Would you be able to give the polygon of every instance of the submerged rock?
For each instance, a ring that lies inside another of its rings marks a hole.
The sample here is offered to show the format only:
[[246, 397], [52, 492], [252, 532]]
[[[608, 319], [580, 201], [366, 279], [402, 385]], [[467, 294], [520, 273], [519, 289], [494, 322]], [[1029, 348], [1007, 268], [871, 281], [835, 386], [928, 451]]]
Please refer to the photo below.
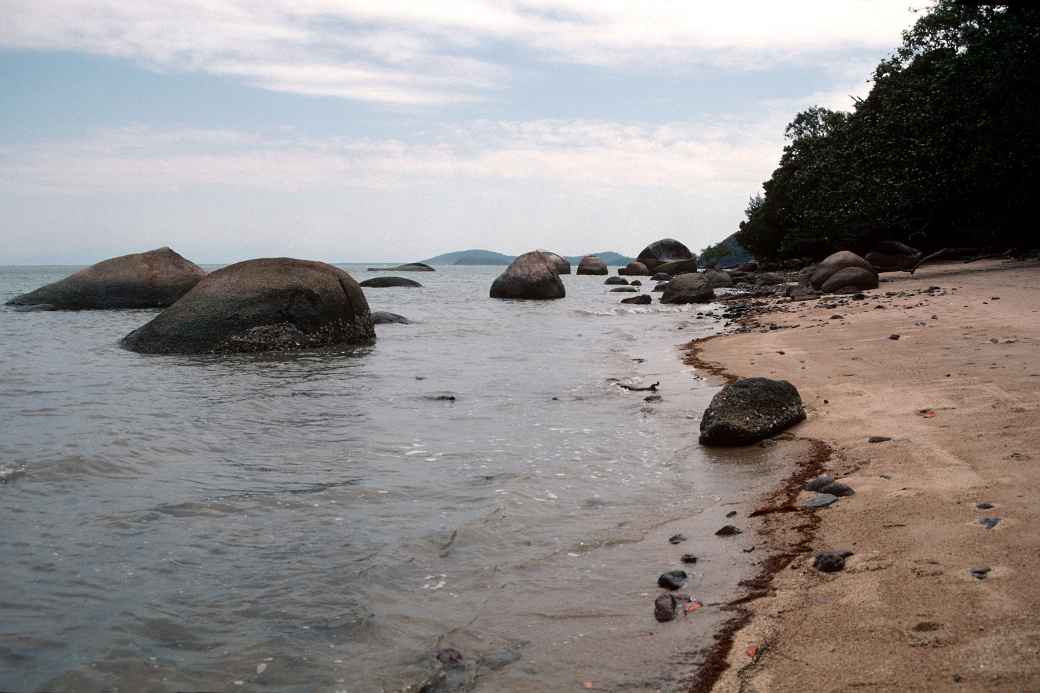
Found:
[[715, 297], [714, 290], [703, 275], [695, 273], [688, 273], [676, 277], [665, 286], [661, 300], [662, 303], [674, 304], [701, 303], [711, 302]]
[[369, 342], [375, 337], [369, 306], [359, 285], [347, 272], [325, 263], [287, 258], [251, 260], [234, 264], [211, 273], [178, 301], [146, 324], [127, 335], [122, 341], [124, 347], [140, 353], [179, 354], [285, 351]]
[[682, 243], [674, 239], [666, 238], [654, 242], [643, 249], [637, 257], [637, 261], [641, 263], [651, 272], [668, 271], [658, 268], [662, 265], [676, 261], [689, 260], [696, 260], [696, 256]]
[[633, 293], [638, 293], [639, 291], [638, 287], [628, 286], [619, 286], [609, 290], [610, 292]]
[[421, 288], [422, 284], [416, 281], [408, 278], [389, 276], [383, 277], [376, 277], [360, 282], [360, 286], [364, 288], [385, 288], [398, 287]]
[[577, 269], [576, 274], [581, 275], [604, 275], [608, 274], [608, 270], [607, 265], [597, 256], [593, 255], [589, 255], [582, 258]]
[[168, 247], [164, 247], [143, 253], [127, 255], [102, 261], [61, 280], [11, 299], [7, 305], [20, 306], [46, 306], [45, 310], [92, 310], [152, 308], [169, 306], [188, 292], [206, 276], [206, 272]]
[[802, 401], [796, 388], [790, 382], [757, 377], [738, 380], [727, 385], [714, 396], [702, 418], [700, 426], [700, 443], [706, 445], [747, 445], [772, 436], [804, 420], [806, 416]]
[[620, 303], [624, 304], [647, 305], [652, 304], [652, 300], [651, 296], [644, 294], [638, 296], [622, 299]]
[[401, 315], [395, 313], [384, 311], [378, 311], [371, 314], [372, 320], [374, 325], [385, 324], [411, 324], [411, 321], [407, 318]]
[[491, 298], [506, 299], [551, 300], [565, 297], [566, 293], [562, 280], [544, 253], [533, 251], [517, 257], [504, 272], [495, 279], [490, 291]]
[[607, 278], [604, 282], [605, 285], [629, 285], [629, 281], [623, 277], [614, 275]]
[[635, 276], [649, 276], [650, 272], [647, 266], [643, 263], [639, 261], [630, 262], [626, 267], [618, 269], [618, 275]]

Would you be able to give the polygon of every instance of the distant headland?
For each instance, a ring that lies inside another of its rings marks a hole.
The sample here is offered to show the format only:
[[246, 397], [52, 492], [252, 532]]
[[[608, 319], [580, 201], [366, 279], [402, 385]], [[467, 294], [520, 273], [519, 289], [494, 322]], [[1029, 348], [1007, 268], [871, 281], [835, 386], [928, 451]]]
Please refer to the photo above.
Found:
[[[424, 260], [425, 265], [509, 265], [515, 260], [516, 256], [480, 249], [472, 249], [446, 253]], [[632, 262], [633, 258], [611, 251], [588, 254], [598, 256], [605, 264], [613, 266], [623, 266]], [[582, 255], [565, 257], [575, 266], [581, 261]]]

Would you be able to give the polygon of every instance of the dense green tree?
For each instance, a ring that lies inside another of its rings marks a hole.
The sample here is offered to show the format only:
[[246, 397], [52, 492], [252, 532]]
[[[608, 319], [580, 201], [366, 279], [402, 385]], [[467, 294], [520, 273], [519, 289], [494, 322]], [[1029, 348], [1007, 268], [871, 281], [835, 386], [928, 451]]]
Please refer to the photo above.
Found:
[[847, 114], [816, 107], [798, 114], [785, 131], [788, 141], [777, 169], [764, 184], [764, 196], [752, 198], [736, 238], [757, 256], [765, 258], [821, 256], [843, 247], [863, 252], [882, 239], [908, 240], [926, 250], [950, 246], [992, 246], [1015, 247], [1038, 243], [1023, 232], [1033, 221], [1031, 194], [1040, 162], [1040, 9], [1027, 3], [982, 3], [963, 0], [939, 0], [904, 35], [902, 46], [874, 70], [872, 91]]

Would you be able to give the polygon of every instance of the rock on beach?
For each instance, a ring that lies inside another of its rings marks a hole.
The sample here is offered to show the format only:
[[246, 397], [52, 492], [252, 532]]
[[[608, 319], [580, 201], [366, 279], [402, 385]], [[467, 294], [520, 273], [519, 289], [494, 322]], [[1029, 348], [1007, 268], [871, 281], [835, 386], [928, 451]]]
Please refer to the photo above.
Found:
[[806, 416], [801, 398], [796, 388], [787, 381], [757, 377], [738, 380], [727, 385], [714, 396], [702, 418], [700, 426], [700, 442], [704, 445], [733, 446], [750, 444], [774, 435], [804, 420]]

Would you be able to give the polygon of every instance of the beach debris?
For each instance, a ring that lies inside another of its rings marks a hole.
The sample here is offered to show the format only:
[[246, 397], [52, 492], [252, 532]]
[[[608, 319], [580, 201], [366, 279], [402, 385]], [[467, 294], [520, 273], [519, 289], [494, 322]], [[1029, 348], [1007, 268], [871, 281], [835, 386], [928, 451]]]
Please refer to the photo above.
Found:
[[701, 420], [699, 441], [703, 445], [748, 445], [770, 437], [804, 420], [806, 416], [801, 397], [796, 388], [790, 382], [759, 377], [738, 380], [725, 386], [712, 399]]
[[669, 537], [668, 542], [671, 544], [676, 545], [681, 543], [685, 541], [686, 537], [681, 533], [677, 533]]
[[586, 689], [592, 689], [593, 687], [593, 682], [591, 681], [584, 681], [583, 684], [583, 688]]
[[424, 398], [431, 401], [448, 401], [452, 402], [456, 401], [456, 395], [449, 393], [441, 393], [437, 394], [433, 394], [427, 395]]
[[766, 651], [766, 645], [764, 644], [760, 646], [752, 644], [747, 647], [745, 652], [747, 656], [753, 660], [757, 660], [760, 655]]
[[854, 553], [849, 550], [830, 550], [818, 552], [815, 556], [814, 561], [814, 566], [818, 571], [827, 573], [838, 572], [844, 569], [845, 565], [845, 559]]
[[262, 662], [257, 665], [256, 670], [257, 675], [263, 674], [266, 670], [268, 666], [266, 662]]
[[976, 508], [982, 510], [991, 509], [995, 507], [993, 503], [985, 501], [976, 503]]
[[887, 436], [870, 436], [868, 439], [868, 443], [878, 443], [887, 442], [892, 440], [892, 438]]
[[658, 586], [665, 589], [674, 590], [680, 589], [688, 581], [688, 576], [686, 572], [682, 570], [671, 570], [660, 575], [657, 581]]
[[694, 599], [690, 599], [684, 608], [684, 612], [687, 614], [691, 613], [703, 607], [703, 603], [698, 600]]
[[732, 525], [725, 525], [715, 532], [715, 536], [725, 537], [738, 535], [742, 533], [742, 530]]
[[1000, 523], [1001, 518], [995, 517], [984, 517], [979, 520], [979, 523], [988, 529], [992, 529]]
[[925, 418], [932, 418], [936, 416], [936, 412], [931, 409], [923, 409], [916, 412], [921, 416]]
[[642, 391], [657, 392], [660, 385], [659, 381], [645, 387], [629, 385], [618, 382], [617, 385], [622, 388], [631, 391]]
[[825, 474], [821, 474], [808, 482], [805, 486], [805, 490], [816, 492], [829, 485], [835, 482], [832, 476]]
[[698, 560], [698, 556], [688, 553], [682, 555], [681, 562], [685, 564], [696, 564]]
[[890, 340], [894, 340], [896, 341], [900, 339], [900, 335], [898, 334], [890, 334], [889, 338]]
[[826, 493], [817, 493], [814, 497], [801, 504], [803, 508], [813, 509], [827, 507], [838, 501], [838, 497], [834, 495]]
[[435, 654], [436, 659], [447, 668], [456, 668], [464, 666], [463, 657], [462, 653], [457, 649], [448, 647], [438, 650]]
[[654, 613], [655, 619], [659, 622], [667, 622], [675, 619], [678, 605], [678, 600], [674, 595], [668, 594], [661, 594], [655, 599], [654, 606]]
[[0, 466], [0, 484], [7, 484], [27, 474], [27, 468], [24, 466]]
[[974, 567], [969, 570], [969, 574], [979, 580], [982, 580], [986, 578], [991, 569], [990, 567]]
[[820, 492], [824, 494], [828, 494], [840, 497], [847, 497], [855, 494], [855, 491], [849, 486], [843, 483], [837, 482], [833, 482], [819, 489]]

